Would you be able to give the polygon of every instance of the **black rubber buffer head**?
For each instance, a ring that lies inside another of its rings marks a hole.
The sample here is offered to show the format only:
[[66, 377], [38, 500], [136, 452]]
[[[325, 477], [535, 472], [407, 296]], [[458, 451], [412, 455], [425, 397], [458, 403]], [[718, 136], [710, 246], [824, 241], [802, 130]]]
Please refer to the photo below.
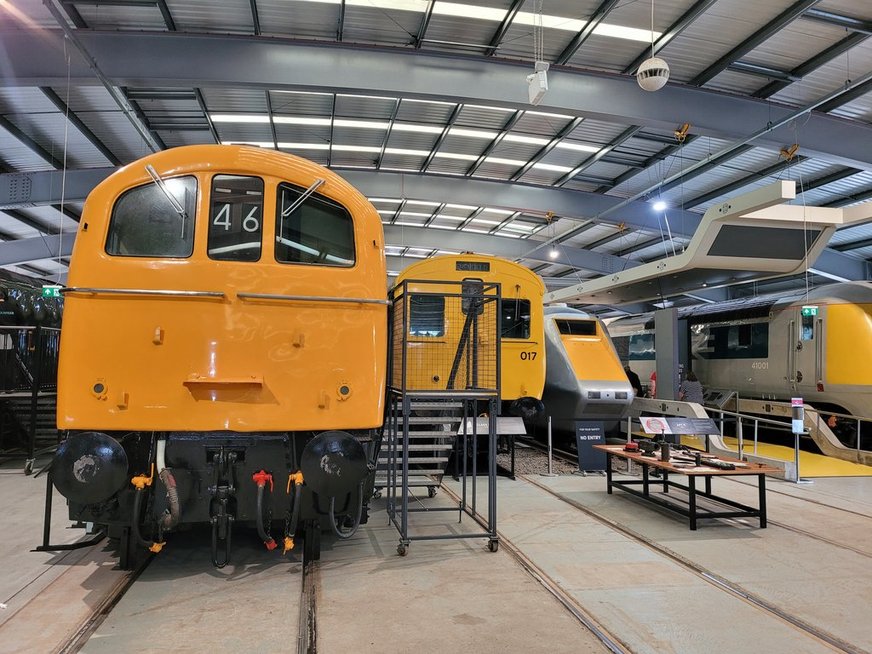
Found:
[[118, 441], [104, 433], [98, 432], [83, 432], [72, 435], [59, 446], [52, 465], [52, 478], [55, 488], [65, 497], [74, 503], [91, 504], [107, 500], [125, 485], [128, 475], [128, 460], [126, 452]]

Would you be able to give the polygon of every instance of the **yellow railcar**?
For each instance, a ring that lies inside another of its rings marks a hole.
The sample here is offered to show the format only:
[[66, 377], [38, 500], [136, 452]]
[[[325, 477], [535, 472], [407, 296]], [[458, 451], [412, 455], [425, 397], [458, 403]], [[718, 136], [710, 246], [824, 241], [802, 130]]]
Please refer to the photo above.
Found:
[[[465, 314], [461, 311], [449, 311], [439, 293], [459, 293], [458, 283], [500, 284], [501, 364], [500, 377], [501, 399], [505, 402], [515, 402], [539, 405], [545, 382], [545, 354], [543, 308], [542, 303], [545, 287], [540, 277], [526, 267], [499, 257], [471, 254], [437, 256], [423, 260], [406, 268], [397, 279], [397, 289], [404, 284], [410, 296], [407, 306], [408, 384], [417, 390], [443, 390], [451, 377], [452, 352], [456, 349], [464, 327]], [[482, 328], [480, 334], [493, 333], [490, 329]], [[441, 285], [437, 282], [452, 282], [456, 285]]]
[[[151, 155], [118, 170], [91, 193], [84, 208], [69, 272], [58, 381], [58, 428], [72, 431], [57, 457], [53, 476], [76, 518], [106, 524], [147, 544], [160, 544], [162, 528], [174, 522], [210, 522], [229, 550], [229, 531], [234, 521], [255, 521], [264, 533], [265, 482], [269, 477], [275, 514], [298, 511], [300, 520], [327, 520], [336, 530], [359, 522], [365, 505], [369, 431], [382, 425], [387, 352], [384, 242], [380, 216], [365, 197], [335, 173], [296, 156], [253, 148], [215, 145], [181, 147]], [[153, 461], [162, 477], [167, 469], [179, 497], [166, 499], [149, 485]], [[139, 472], [140, 486], [136, 492], [128, 479]], [[141, 538], [139, 528], [153, 532]]]

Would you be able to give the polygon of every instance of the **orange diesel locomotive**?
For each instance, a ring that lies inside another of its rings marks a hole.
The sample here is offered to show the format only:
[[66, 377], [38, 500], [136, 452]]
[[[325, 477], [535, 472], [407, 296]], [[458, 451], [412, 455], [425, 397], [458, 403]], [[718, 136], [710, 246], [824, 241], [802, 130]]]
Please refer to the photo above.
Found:
[[387, 308], [383, 233], [380, 217], [365, 197], [332, 171], [292, 155], [246, 147], [209, 145], [181, 147], [151, 155], [120, 169], [90, 193], [81, 219], [67, 284], [58, 387], [58, 427], [69, 432], [51, 468], [55, 486], [68, 499], [71, 518], [103, 525], [123, 542], [122, 559], [136, 543], [158, 552], [167, 532], [180, 523], [210, 523], [214, 565], [228, 562], [234, 525], [256, 526], [269, 550], [278, 544], [270, 532], [272, 514], [285, 526], [277, 540], [289, 549], [299, 525], [306, 534], [307, 555], [317, 558], [321, 526], [347, 537], [365, 518], [384, 412]]

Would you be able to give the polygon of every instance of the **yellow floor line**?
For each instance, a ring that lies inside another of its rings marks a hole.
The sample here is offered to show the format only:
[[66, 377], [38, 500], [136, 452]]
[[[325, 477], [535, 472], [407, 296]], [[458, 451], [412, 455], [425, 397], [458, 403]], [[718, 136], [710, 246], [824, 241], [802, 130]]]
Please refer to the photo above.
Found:
[[[872, 476], [872, 467], [814, 453], [800, 451], [800, 474], [805, 477]], [[789, 447], [767, 443], [758, 443], [757, 454], [771, 458], [786, 461], [794, 461], [794, 449]], [[682, 436], [681, 443], [690, 447], [704, 449], [704, 443], [701, 438], [693, 436]], [[738, 452], [738, 439], [730, 437], [724, 437], [724, 443], [734, 451]], [[753, 442], [746, 439], [743, 446], [743, 452], [748, 455], [754, 452]]]

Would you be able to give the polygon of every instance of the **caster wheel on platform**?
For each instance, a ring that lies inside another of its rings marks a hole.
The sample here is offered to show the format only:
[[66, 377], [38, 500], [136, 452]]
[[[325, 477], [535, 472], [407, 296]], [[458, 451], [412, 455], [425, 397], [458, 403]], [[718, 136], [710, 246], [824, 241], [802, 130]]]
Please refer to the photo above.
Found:
[[490, 540], [488, 543], [488, 550], [491, 552], [497, 552], [499, 547], [499, 541], [497, 540]]
[[397, 547], [397, 552], [399, 556], [404, 557], [407, 555], [408, 549], [407, 551], [407, 546], [401, 543]]
[[28, 460], [25, 462], [24, 469], [24, 475], [28, 475], [32, 474], [34, 461], [32, 460]]
[[374, 489], [372, 497], [375, 499], [379, 499], [382, 497], [382, 493], [381, 489]]
[[428, 497], [431, 498], [435, 497], [437, 491], [436, 487], [432, 486], [428, 486]]

